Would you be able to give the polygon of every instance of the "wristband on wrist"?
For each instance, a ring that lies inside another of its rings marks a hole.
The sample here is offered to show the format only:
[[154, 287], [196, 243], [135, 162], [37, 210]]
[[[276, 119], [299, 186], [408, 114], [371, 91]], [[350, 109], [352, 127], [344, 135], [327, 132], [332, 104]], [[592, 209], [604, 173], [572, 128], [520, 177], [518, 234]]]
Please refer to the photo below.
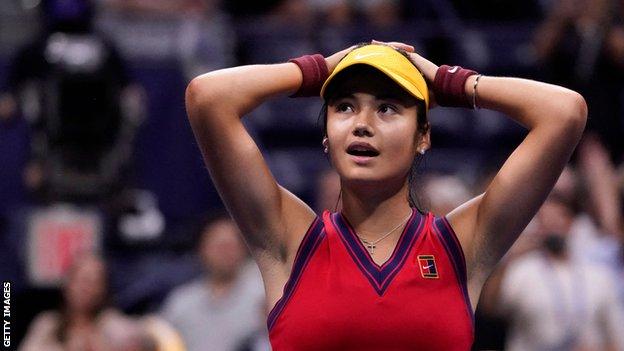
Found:
[[294, 63], [300, 68], [303, 77], [301, 86], [299, 88], [291, 97], [303, 97], [318, 96], [320, 93], [321, 87], [329, 75], [325, 58], [319, 54], [312, 55], [306, 55], [288, 60]]
[[469, 98], [466, 93], [465, 84], [466, 81], [470, 76], [478, 74], [477, 72], [457, 66], [442, 65], [438, 69], [435, 76], [432, 88], [438, 105], [445, 107], [461, 107], [474, 108], [476, 105], [476, 100]]

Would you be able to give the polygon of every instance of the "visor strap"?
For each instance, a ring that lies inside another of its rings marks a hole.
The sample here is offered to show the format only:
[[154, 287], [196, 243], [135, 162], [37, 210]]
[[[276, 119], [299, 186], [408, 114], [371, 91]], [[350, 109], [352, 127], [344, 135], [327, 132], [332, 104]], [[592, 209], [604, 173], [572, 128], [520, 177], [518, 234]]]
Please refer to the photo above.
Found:
[[318, 54], [306, 55], [288, 60], [294, 63], [301, 69], [303, 79], [300, 88], [290, 97], [302, 97], [319, 96], [321, 88], [326, 79], [328, 78], [329, 74], [325, 59], [322, 55]]
[[444, 107], [460, 107], [473, 108], [473, 102], [466, 92], [465, 83], [469, 76], [478, 74], [476, 71], [465, 69], [459, 66], [453, 66], [443, 65], [438, 68], [433, 84], [433, 90], [437, 104]]

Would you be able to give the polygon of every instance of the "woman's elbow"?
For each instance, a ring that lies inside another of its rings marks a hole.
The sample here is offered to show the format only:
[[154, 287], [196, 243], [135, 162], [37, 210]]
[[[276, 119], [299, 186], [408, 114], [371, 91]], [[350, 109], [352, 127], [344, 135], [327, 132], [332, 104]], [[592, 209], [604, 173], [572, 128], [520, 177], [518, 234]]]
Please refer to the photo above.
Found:
[[554, 118], [550, 123], [550, 127], [556, 128], [559, 132], [561, 134], [578, 140], [584, 131], [587, 118], [588, 110], [586, 102], [582, 95], [574, 91], [566, 89], [563, 89], [558, 95], [551, 100], [554, 104], [552, 106], [551, 114]]
[[236, 108], [238, 106], [236, 102], [229, 98], [223, 87], [224, 87], [223, 81], [215, 78], [207, 74], [192, 79], [186, 88], [185, 97], [185, 105], [188, 119], [193, 129], [201, 128], [205, 132], [208, 130], [220, 130], [229, 126], [236, 122], [240, 121], [240, 116], [242, 116]]
[[188, 84], [185, 94], [185, 102], [188, 120], [190, 121], [192, 126], [199, 123], [207, 127], [215, 124], [220, 124], [224, 121], [228, 121], [235, 114], [223, 103], [229, 100], [223, 97], [222, 90], [218, 88], [218, 85], [215, 79], [206, 74], [195, 78]]
[[572, 128], [580, 133], [582, 133], [585, 127], [586, 121], [587, 121], [588, 109], [587, 103], [582, 95], [574, 91], [569, 91], [566, 95], [566, 106], [564, 116], [564, 118], [567, 123], [568, 127]]
[[211, 97], [208, 79], [202, 76], [199, 76], [191, 80], [186, 89], [185, 94], [185, 102], [189, 118], [191, 118], [197, 114], [193, 112], [199, 108], [205, 108], [205, 106], [210, 105]]

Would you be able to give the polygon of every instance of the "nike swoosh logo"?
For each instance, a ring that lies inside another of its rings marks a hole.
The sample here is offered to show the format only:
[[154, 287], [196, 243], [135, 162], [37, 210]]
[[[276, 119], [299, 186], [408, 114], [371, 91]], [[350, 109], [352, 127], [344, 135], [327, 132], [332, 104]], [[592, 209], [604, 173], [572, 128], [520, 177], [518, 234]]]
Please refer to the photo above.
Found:
[[359, 54], [354, 56], [354, 59], [359, 60], [360, 60], [367, 57], [379, 55], [384, 55], [381, 53], [370, 53], [366, 54]]
[[451, 68], [448, 71], [448, 72], [454, 74], [452, 73], [456, 73], [459, 67], [460, 66], [455, 66]]
[[432, 263], [431, 265], [427, 266], [422, 266], [423, 269], [428, 269], [434, 266]]

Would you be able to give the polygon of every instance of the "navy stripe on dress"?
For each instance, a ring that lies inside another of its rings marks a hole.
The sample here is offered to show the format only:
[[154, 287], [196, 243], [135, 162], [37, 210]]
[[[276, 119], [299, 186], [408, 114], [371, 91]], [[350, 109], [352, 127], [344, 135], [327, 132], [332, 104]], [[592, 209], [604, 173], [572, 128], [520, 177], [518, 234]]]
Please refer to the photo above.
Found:
[[418, 211], [413, 209], [412, 214], [407, 223], [399, 239], [391, 257], [381, 266], [376, 264], [346, 218], [339, 213], [332, 214], [330, 218], [348, 252], [358, 267], [371, 284], [379, 296], [383, 295], [389, 285], [394, 277], [398, 273], [405, 262], [411, 247], [419, 236], [424, 224], [423, 216]]
[[434, 229], [442, 239], [441, 241], [454, 268], [465, 302], [468, 313], [474, 325], [474, 314], [470, 300], [467, 287], [467, 273], [465, 257], [460, 243], [458, 240], [456, 235], [446, 217], [436, 217], [433, 224]]
[[323, 222], [318, 215], [304, 236], [296, 254], [288, 281], [285, 283], [283, 294], [269, 313], [267, 319], [267, 325], [269, 332], [290, 299], [299, 281], [301, 276], [311, 257], [325, 236]]

